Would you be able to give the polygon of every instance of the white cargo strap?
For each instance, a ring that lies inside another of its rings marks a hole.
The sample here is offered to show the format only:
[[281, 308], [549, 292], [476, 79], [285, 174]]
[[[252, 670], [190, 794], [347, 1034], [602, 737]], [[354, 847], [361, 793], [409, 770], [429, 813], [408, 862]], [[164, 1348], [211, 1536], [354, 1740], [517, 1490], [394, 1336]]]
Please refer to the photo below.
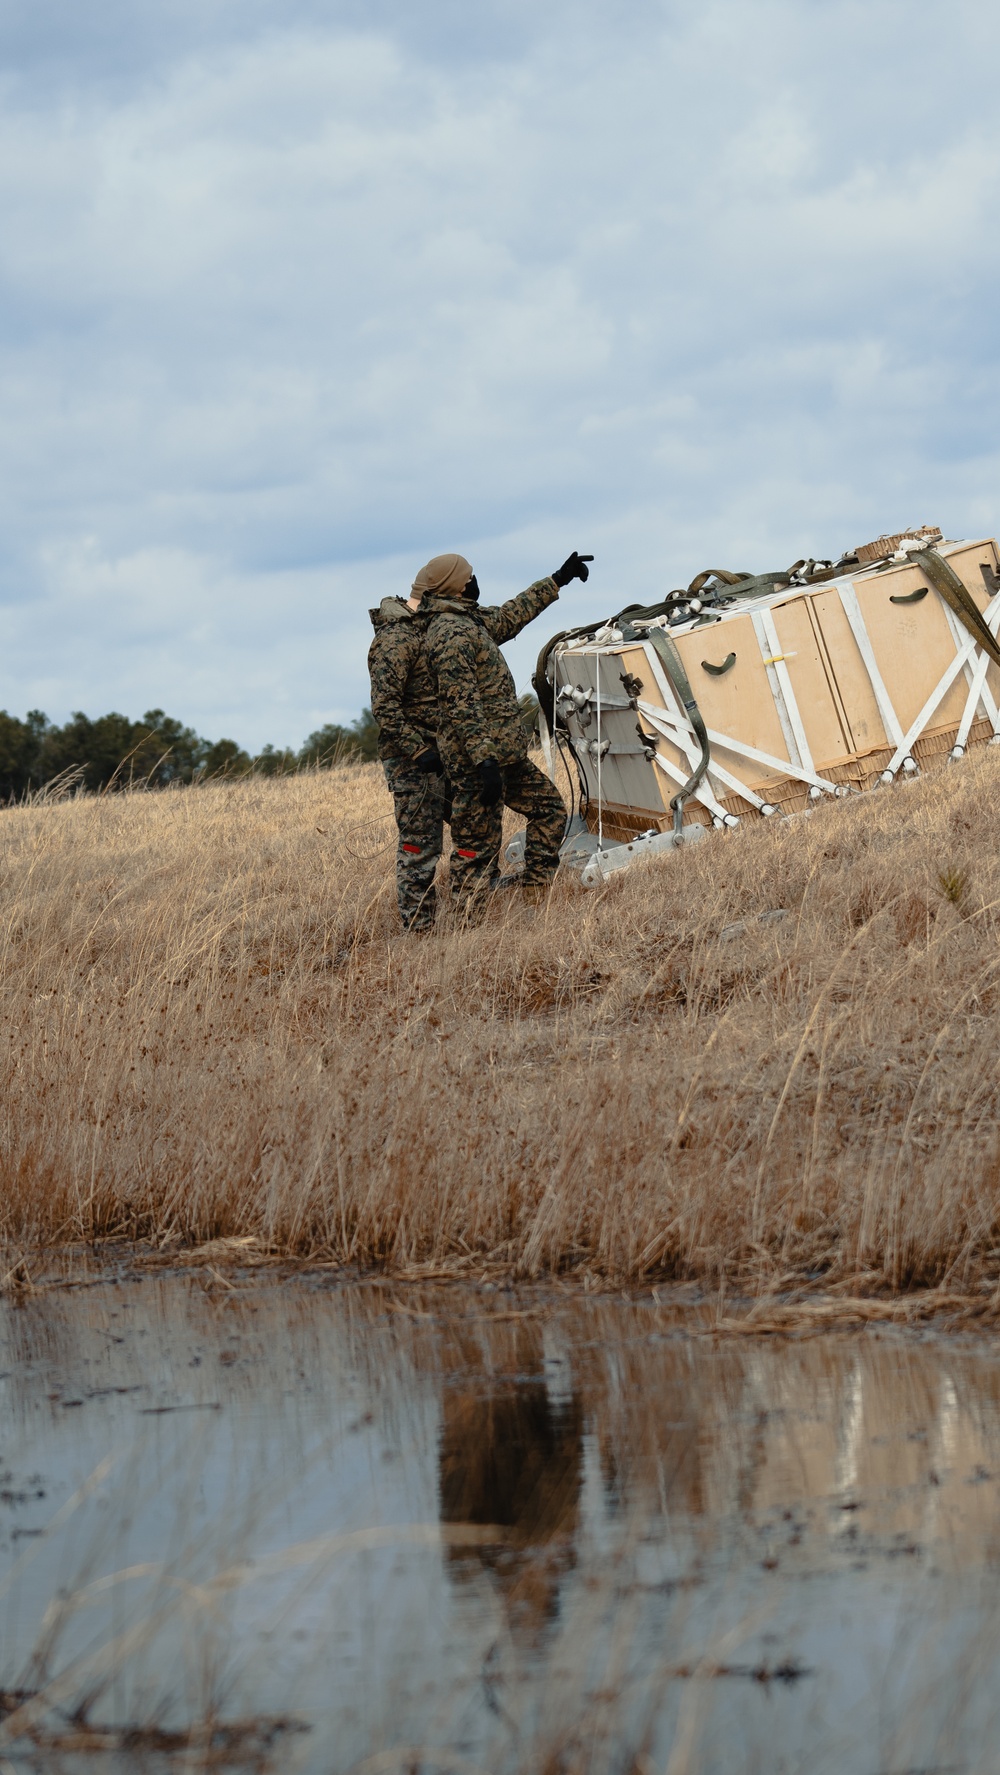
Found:
[[[745, 757], [774, 771], [776, 775], [789, 777], [829, 794], [835, 794], [840, 786], [814, 772], [792, 766], [785, 760], [776, 757], [728, 735], [709, 729], [708, 736], [713, 749], [718, 747], [735, 755]], [[638, 706], [644, 714], [650, 714], [649, 706], [640, 701]], [[713, 758], [713, 769], [717, 768]]]
[[[894, 775], [933, 715], [956, 678], [976, 652], [978, 642], [972, 637], [967, 637], [896, 750], [884, 773], [886, 777]], [[991, 600], [984, 615], [988, 626], [1000, 607], [1000, 593]]]
[[[739, 823], [737, 818], [729, 814], [725, 808], [721, 805], [703, 779], [693, 791], [693, 799], [698, 801], [722, 824], [731, 825]], [[688, 781], [690, 773], [681, 769], [669, 761], [664, 759], [657, 752], [653, 761], [667, 776], [680, 787]]]
[[[696, 750], [691, 730], [683, 731], [674, 719], [666, 717], [664, 711], [640, 699], [637, 704], [638, 709], [653, 727], [680, 750], [686, 752], [693, 762]], [[734, 791], [762, 812], [771, 805], [740, 779], [713, 758], [708, 774], [726, 787]]]
[[791, 764], [812, 773], [815, 767], [771, 609], [763, 609], [752, 613], [751, 619], [782, 730]]
[[897, 748], [903, 741], [903, 731], [877, 663], [853, 582], [837, 586], [839, 597], [870, 681], [886, 736]]
[[[954, 755], [965, 751], [969, 732], [977, 710], [981, 706], [984, 714], [991, 723], [995, 735], [1000, 729], [1000, 713], [986, 682], [986, 677], [990, 662], [989, 657], [982, 649], [977, 658], [968, 660], [965, 667], [965, 673], [969, 686], [969, 691], [953, 749]], [[945, 606], [945, 614], [957, 649], [963, 649], [969, 637], [968, 632], [949, 608]], [[989, 622], [988, 626], [994, 631], [996, 622]]]
[[713, 759], [710, 773], [723, 785], [737, 794], [762, 813], [774, 811], [772, 805], [741, 780]]
[[956, 737], [955, 752], [964, 751], [977, 708], [981, 705], [993, 728], [994, 737], [1000, 734], [1000, 713], [986, 685], [986, 677], [990, 662], [987, 654], [981, 653], [972, 675], [972, 681], [961, 723]]

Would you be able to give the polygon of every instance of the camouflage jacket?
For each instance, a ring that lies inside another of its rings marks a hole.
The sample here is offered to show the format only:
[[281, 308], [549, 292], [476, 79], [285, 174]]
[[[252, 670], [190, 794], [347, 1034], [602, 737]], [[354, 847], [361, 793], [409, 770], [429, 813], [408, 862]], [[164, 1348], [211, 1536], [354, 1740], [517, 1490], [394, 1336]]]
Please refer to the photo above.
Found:
[[526, 757], [528, 745], [513, 678], [499, 648], [558, 598], [560, 588], [547, 576], [499, 607], [481, 609], [463, 600], [426, 595], [422, 603], [430, 618], [426, 634], [426, 655], [438, 699], [438, 744], [447, 767], [453, 776], [492, 757], [502, 764], [512, 764]]
[[411, 758], [435, 741], [437, 722], [437, 696], [423, 647], [428, 625], [423, 613], [409, 610], [404, 599], [388, 596], [370, 615], [376, 633], [368, 653], [372, 713], [379, 726], [379, 757], [385, 759]]

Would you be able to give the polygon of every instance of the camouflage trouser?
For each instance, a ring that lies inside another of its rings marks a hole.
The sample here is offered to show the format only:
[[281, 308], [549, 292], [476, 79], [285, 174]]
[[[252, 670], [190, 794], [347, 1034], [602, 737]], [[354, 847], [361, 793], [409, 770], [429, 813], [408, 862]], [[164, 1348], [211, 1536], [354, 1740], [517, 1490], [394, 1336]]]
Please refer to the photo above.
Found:
[[444, 777], [422, 773], [410, 759], [386, 759], [381, 762], [393, 798], [398, 837], [396, 873], [398, 905], [404, 929], [422, 930], [433, 927], [436, 909], [434, 880], [437, 863], [442, 851], [447, 789]]
[[566, 820], [566, 811], [561, 796], [549, 779], [527, 758], [510, 765], [502, 765], [503, 803], [489, 810], [483, 806], [478, 776], [462, 776], [453, 786], [451, 874], [452, 896], [457, 905], [465, 905], [476, 891], [484, 889], [499, 876], [502, 835], [503, 804], [527, 816], [524, 886], [546, 886], [556, 873]]

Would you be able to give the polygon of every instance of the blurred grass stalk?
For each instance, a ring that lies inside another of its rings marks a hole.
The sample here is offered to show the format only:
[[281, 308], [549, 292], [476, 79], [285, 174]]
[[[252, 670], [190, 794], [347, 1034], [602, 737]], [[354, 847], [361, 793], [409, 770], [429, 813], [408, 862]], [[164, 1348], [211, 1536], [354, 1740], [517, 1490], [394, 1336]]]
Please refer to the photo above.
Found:
[[986, 751], [914, 784], [819, 809], [810, 819], [757, 824], [627, 874], [593, 895], [560, 881], [538, 915], [506, 896], [471, 930], [442, 919], [434, 937], [407, 940], [397, 931], [389, 802], [377, 767], [29, 805], [2, 812], [0, 979], [5, 1010], [0, 1077], [0, 1226], [8, 1287], [25, 1285], [38, 1247], [83, 1240], [145, 1240], [163, 1246], [252, 1238], [263, 1251], [352, 1264], [541, 1276], [570, 1270], [597, 1281], [683, 1276], [765, 1292], [820, 1278], [829, 1283], [863, 1275], [867, 1287], [945, 1286], [993, 1300], [1000, 1289], [1000, 1132], [996, 1035], [1000, 861], [993, 833], [1000, 760]]

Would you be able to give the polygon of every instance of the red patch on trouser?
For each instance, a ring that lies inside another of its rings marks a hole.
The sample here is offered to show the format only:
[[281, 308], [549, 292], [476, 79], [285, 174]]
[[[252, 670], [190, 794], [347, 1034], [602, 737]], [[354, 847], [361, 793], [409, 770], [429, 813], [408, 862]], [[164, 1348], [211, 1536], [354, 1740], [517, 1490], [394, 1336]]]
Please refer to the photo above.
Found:
[[463, 849], [458, 849], [456, 854], [460, 857], [465, 859], [474, 860], [478, 857], [475, 851]]
[[403, 851], [412, 854], [420, 855], [422, 846], [406, 843], [404, 843], [402, 847]]

